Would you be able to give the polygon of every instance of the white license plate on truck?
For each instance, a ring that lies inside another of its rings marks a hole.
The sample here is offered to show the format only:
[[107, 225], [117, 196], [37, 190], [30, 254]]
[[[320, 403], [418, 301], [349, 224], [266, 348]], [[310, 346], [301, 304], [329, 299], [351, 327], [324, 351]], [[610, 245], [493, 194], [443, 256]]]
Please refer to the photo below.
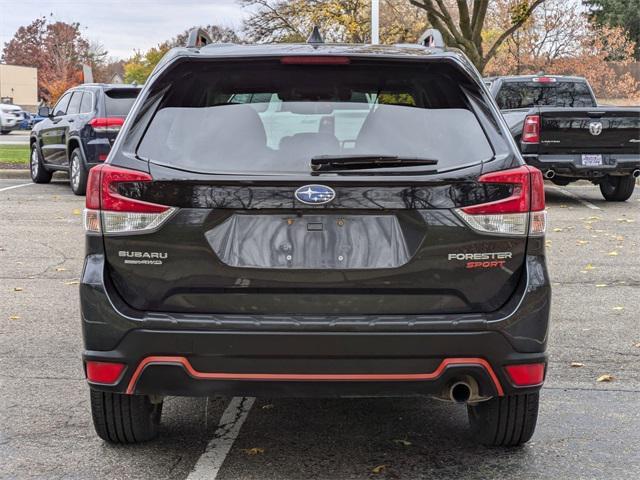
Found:
[[601, 154], [583, 154], [582, 157], [582, 165], [585, 166], [602, 166], [603, 164], [603, 159]]

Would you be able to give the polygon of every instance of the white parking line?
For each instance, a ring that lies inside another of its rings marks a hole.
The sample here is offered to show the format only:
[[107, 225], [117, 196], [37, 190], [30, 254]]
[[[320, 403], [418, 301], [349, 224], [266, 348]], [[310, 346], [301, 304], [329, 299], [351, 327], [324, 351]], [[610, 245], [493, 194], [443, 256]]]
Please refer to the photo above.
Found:
[[556, 186], [554, 186], [550, 188], [552, 188], [561, 193], [579, 202], [585, 206], [593, 210], [602, 210], [601, 208], [581, 198], [572, 192]]
[[33, 185], [35, 184], [31, 182], [29, 183], [22, 184], [10, 186], [8, 187], [0, 188], [0, 192], [8, 191], [9, 190], [18, 188], [31, 185]]
[[233, 397], [229, 404], [223, 413], [213, 437], [206, 447], [205, 451], [197, 462], [193, 470], [186, 479], [188, 480], [213, 480], [217, 477], [218, 473], [240, 430], [255, 400], [253, 397]]

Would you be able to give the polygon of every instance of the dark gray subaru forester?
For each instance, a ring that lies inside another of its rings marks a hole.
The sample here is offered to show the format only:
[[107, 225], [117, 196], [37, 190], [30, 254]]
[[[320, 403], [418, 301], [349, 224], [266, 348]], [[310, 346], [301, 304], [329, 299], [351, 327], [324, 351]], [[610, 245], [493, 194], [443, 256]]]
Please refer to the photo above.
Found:
[[125, 444], [147, 440], [156, 435], [164, 396], [246, 395], [251, 396], [430, 396], [467, 404], [473, 436], [483, 444], [509, 446], [529, 441], [536, 424], [539, 394], [545, 375], [550, 293], [544, 250], [545, 212], [542, 173], [525, 165], [509, 131], [478, 73], [461, 52], [443, 47], [438, 31], [427, 31], [422, 45], [328, 45], [316, 40], [306, 44], [256, 45], [208, 44], [206, 37], [194, 31], [187, 47], [170, 50], [151, 75], [120, 132], [107, 162], [89, 172], [85, 217], [87, 254], [80, 288], [85, 364], [96, 431], [106, 441]]

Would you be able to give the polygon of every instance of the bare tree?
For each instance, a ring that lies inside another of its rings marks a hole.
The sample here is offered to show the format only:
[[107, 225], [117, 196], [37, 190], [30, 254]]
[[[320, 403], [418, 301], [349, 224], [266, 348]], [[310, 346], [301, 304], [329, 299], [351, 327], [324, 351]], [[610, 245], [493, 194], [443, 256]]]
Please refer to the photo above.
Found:
[[498, 36], [485, 53], [482, 36], [490, 0], [455, 0], [455, 2], [448, 2], [444, 0], [408, 0], [414, 5], [425, 10], [430, 24], [442, 32], [445, 42], [449, 45], [462, 49], [481, 72], [489, 61], [496, 53], [499, 47], [519, 29], [527, 20], [538, 6], [546, 0], [514, 0], [511, 10], [512, 14], [510, 23]]

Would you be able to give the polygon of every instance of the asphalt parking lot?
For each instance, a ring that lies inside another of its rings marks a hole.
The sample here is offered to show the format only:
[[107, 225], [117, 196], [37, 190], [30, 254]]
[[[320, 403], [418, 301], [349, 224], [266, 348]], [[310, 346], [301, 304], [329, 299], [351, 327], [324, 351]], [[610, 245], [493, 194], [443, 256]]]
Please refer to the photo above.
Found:
[[[480, 448], [468, 440], [465, 408], [423, 399], [238, 399], [220, 398], [198, 399], [170, 398], [165, 403], [160, 438], [143, 446], [117, 447], [104, 444], [92, 431], [87, 390], [80, 361], [81, 343], [77, 286], [83, 259], [83, 236], [80, 213], [85, 199], [72, 195], [67, 182], [58, 180], [49, 185], [33, 185], [21, 179], [0, 179], [0, 478], [85, 479], [363, 479], [482, 479], [625, 479], [640, 478], [640, 187], [629, 202], [617, 204], [604, 203], [596, 186], [546, 187], [549, 212], [548, 256], [554, 288], [549, 376], [543, 392], [538, 428], [531, 442], [523, 448], [508, 450]], [[612, 382], [597, 382], [602, 375], [612, 375]]]

